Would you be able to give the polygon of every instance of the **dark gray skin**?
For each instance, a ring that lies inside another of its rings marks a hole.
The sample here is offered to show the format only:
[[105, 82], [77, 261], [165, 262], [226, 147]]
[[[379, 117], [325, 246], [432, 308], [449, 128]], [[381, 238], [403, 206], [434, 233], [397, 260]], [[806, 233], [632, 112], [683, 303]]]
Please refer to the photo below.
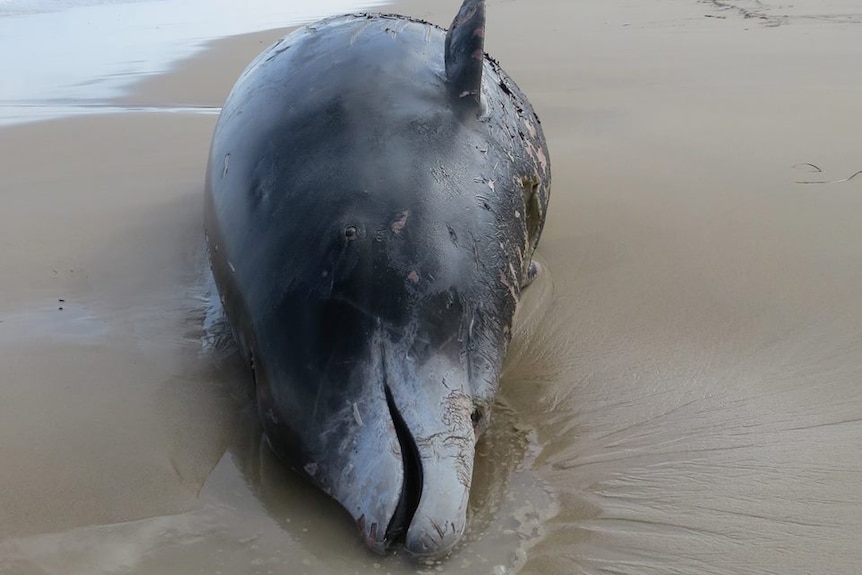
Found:
[[476, 438], [484, 426], [497, 388], [518, 298], [538, 269], [531, 261], [544, 221], [550, 186], [549, 156], [539, 120], [518, 87], [483, 50], [485, 2], [466, 0], [448, 33], [428, 23], [391, 15], [353, 15], [328, 19], [295, 31], [261, 54], [241, 76], [227, 100], [214, 133], [207, 173], [205, 223], [212, 270], [233, 332], [253, 371], [259, 413], [270, 447], [337, 501], [355, 518], [367, 546], [380, 553], [399, 540], [414, 556], [438, 556], [449, 551], [464, 533]]

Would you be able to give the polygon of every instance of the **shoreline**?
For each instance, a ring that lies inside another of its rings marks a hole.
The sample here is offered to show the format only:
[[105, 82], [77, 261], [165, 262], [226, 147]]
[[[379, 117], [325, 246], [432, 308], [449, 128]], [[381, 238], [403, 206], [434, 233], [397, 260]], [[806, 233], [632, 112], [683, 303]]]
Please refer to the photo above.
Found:
[[[32, 12], [0, 14], [0, 52], [21, 55], [0, 60], [0, 74], [10, 80], [0, 86], [0, 126], [86, 113], [88, 108], [97, 113], [106, 113], [111, 108], [110, 101], [129, 93], [130, 83], [149, 76], [168, 74], [176, 62], [206, 51], [207, 42], [245, 33], [310, 22], [330, 14], [348, 11], [357, 5], [373, 8], [383, 4], [386, 0], [322, 0], [312, 5], [295, 1], [251, 0], [242, 7], [228, 3], [213, 6], [205, 0], [175, 0], [169, 3], [152, 0], [138, 0], [130, 2], [94, 2], [51, 9], [45, 5]], [[49, 42], [43, 38], [43, 30], [52, 30]], [[61, 47], [62, 57], [58, 57], [57, 47]]]
[[[207, 42], [201, 52], [176, 61], [168, 73], [144, 77], [130, 87], [129, 92], [112, 100], [119, 106], [191, 106], [220, 107], [240, 73], [264, 49], [300, 26], [287, 26], [219, 38]], [[443, 12], [439, 9], [422, 11], [422, 3], [417, 0], [391, 0], [385, 4], [368, 10], [360, 10], [349, 12], [377, 12], [413, 15], [421, 18]], [[185, 80], [186, 74], [193, 74], [196, 80], [193, 84]], [[435, 22], [439, 25], [447, 26], [448, 22]]]

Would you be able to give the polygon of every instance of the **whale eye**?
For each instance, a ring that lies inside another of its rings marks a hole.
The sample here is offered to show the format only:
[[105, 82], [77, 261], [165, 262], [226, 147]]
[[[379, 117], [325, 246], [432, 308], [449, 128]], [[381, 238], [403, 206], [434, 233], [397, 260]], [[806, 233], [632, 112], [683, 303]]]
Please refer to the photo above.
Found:
[[344, 230], [344, 236], [349, 242], [357, 238], [358, 234], [357, 228], [354, 226], [347, 226]]

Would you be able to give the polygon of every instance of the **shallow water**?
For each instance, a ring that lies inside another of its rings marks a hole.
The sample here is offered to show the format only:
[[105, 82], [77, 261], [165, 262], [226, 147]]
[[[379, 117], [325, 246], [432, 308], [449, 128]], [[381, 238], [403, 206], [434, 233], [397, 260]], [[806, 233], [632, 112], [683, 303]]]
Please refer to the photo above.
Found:
[[[190, 307], [173, 317], [185, 316], [186, 336], [173, 342], [171, 353], [186, 353], [181, 376], [171, 382], [172, 389], [161, 389], [152, 416], [164, 420], [165, 410], [185, 420], [215, 419], [219, 423], [223, 453], [213, 450], [198, 455], [199, 472], [190, 468], [192, 451], [202, 445], [173, 443], [169, 459], [177, 480], [195, 491], [189, 511], [121, 522], [75, 527], [61, 532], [7, 537], [0, 545], [0, 565], [5, 573], [43, 573], [47, 574], [235, 572], [264, 573], [276, 572], [313, 573], [364, 573], [371, 569], [384, 573], [440, 573], [510, 572], [524, 563], [528, 549], [544, 534], [544, 522], [556, 512], [556, 502], [549, 488], [530, 469], [538, 449], [534, 431], [520, 424], [511, 409], [501, 401], [495, 408], [495, 418], [478, 447], [474, 479], [476, 487], [470, 506], [470, 527], [461, 546], [445, 561], [417, 565], [396, 550], [385, 558], [373, 555], [361, 545], [350, 517], [335, 503], [280, 463], [261, 440], [261, 432], [250, 396], [250, 379], [235, 349], [201, 258], [199, 262], [200, 281], [191, 285]], [[11, 345], [13, 331], [17, 345], [49, 341], [56, 347], [105, 344], [110, 335], [103, 322], [86, 310], [63, 302], [62, 315], [58, 307], [6, 317], [4, 348]], [[156, 430], [141, 427], [144, 442]], [[155, 321], [164, 329], [167, 317]], [[161, 452], [166, 445], [148, 445]], [[207, 405], [191, 406], [201, 400]]]
[[[531, 2], [491, 2], [488, 46], [529, 95], [544, 121], [554, 164], [554, 193], [539, 256], [547, 272], [525, 293], [491, 429], [479, 448], [468, 539], [445, 564], [416, 565], [397, 554], [382, 559], [363, 550], [344, 511], [291, 474], [262, 448], [248, 397], [248, 378], [231, 353], [207, 293], [200, 227], [202, 176], [214, 115], [157, 112], [83, 117], [0, 129], [0, 572], [13, 574], [120, 573], [557, 573], [856, 574], [862, 558], [862, 445], [862, 178], [828, 185], [795, 182], [843, 180], [862, 167], [857, 126], [862, 80], [851, 72], [862, 58], [862, 41], [851, 5], [757, 3], [775, 22], [695, 2]], [[169, 79], [202, 87], [215, 78], [228, 87], [238, 71], [217, 63], [248, 61], [262, 46], [252, 38], [185, 64]], [[412, 14], [445, 23], [458, 2], [406, 5]], [[158, 93], [144, 103], [155, 107], [177, 103]], [[205, 108], [220, 95], [181, 103]]]
[[[329, 15], [380, 6], [384, 0], [319, 0], [312, 3], [299, 1], [247, 0], [238, 3], [228, 0], [7, 0], [0, 3], [0, 70], [0, 126], [74, 115], [126, 111], [111, 105], [111, 101], [145, 75], [164, 73], [176, 62], [200, 51], [207, 42], [221, 37], [310, 22]], [[168, 105], [164, 111], [179, 111]]]

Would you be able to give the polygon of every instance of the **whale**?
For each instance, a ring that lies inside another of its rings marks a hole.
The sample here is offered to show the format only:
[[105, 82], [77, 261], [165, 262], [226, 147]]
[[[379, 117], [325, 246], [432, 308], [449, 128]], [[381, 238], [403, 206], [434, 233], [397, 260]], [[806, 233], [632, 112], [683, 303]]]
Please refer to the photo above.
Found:
[[550, 156], [540, 120], [521, 89], [485, 51], [486, 8], [483, 0], [464, 0], [448, 30], [408, 16], [364, 13], [332, 17], [297, 29], [261, 53], [241, 74], [224, 104], [213, 133], [205, 181], [204, 224], [209, 261], [223, 308], [253, 384], [255, 404], [268, 446], [291, 467], [341, 504], [356, 524], [362, 542], [379, 554], [399, 545], [415, 558], [442, 557], [454, 548], [465, 533], [476, 441], [488, 424], [521, 292], [541, 271], [534, 259], [548, 208], [551, 182]]

